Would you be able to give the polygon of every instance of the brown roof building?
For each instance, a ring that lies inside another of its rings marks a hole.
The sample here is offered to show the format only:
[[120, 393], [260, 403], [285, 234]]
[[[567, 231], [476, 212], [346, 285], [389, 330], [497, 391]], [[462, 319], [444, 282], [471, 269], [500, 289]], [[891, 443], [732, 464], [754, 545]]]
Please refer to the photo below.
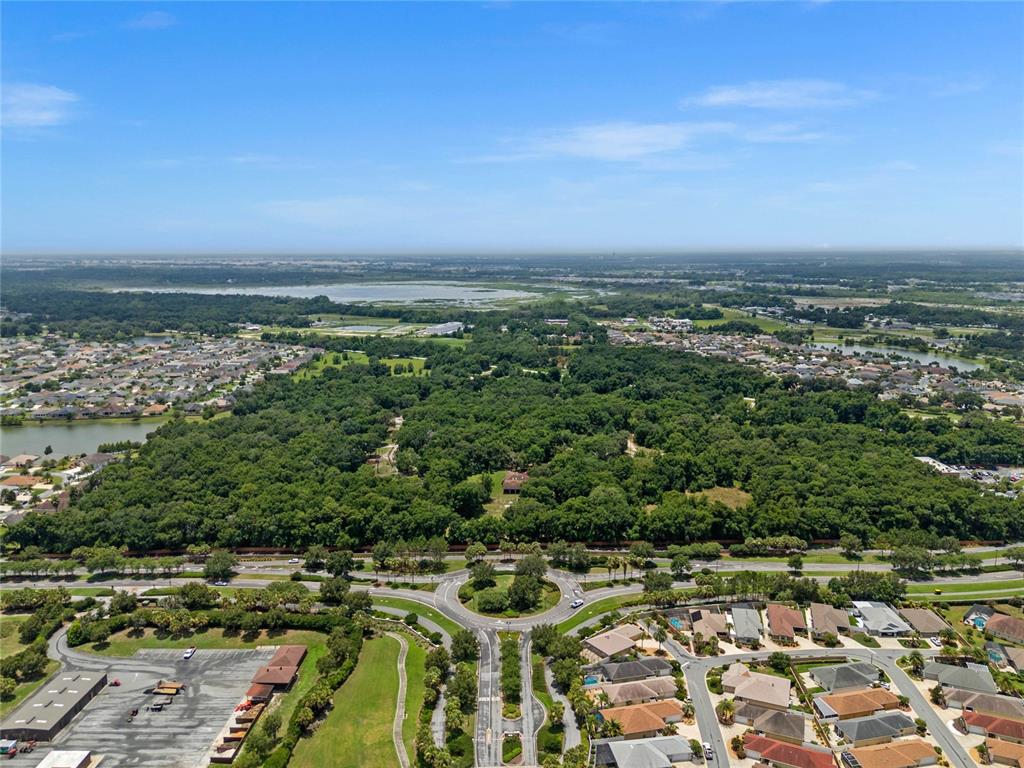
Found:
[[1014, 742], [1020, 744], [1024, 744], [1024, 721], [1016, 720], [974, 712], [966, 712], [962, 715], [962, 719], [969, 732], [981, 733], [988, 737], [992, 737]]
[[814, 704], [822, 718], [837, 718], [841, 720], [858, 717], [865, 717], [880, 711], [897, 709], [899, 705], [899, 698], [894, 694], [882, 688], [872, 688], [870, 689], [820, 696], [814, 699]]
[[306, 647], [301, 645], [284, 645], [279, 647], [269, 663], [269, 666], [292, 666], [296, 667], [300, 666], [306, 655], [307, 651]]
[[927, 637], [936, 636], [945, 629], [950, 629], [950, 626], [933, 611], [929, 609], [915, 608], [905, 608], [900, 610], [900, 613], [913, 629], [923, 636]]
[[512, 494], [518, 494], [521, 490], [522, 485], [529, 479], [528, 473], [524, 472], [508, 471], [506, 474], [502, 484], [503, 493]]
[[995, 613], [988, 621], [985, 625], [985, 632], [990, 633], [996, 637], [1018, 643], [1024, 643], [1024, 620], [1009, 616], [1004, 614]]
[[772, 603], [768, 605], [766, 611], [769, 635], [774, 638], [794, 641], [796, 632], [806, 633], [807, 627], [803, 612], [785, 605]]
[[937, 762], [937, 755], [935, 748], [920, 738], [894, 741], [886, 744], [851, 749], [850, 753], [856, 760], [862, 768], [912, 768]]
[[253, 684], [263, 684], [278, 687], [288, 687], [293, 683], [297, 675], [297, 667], [291, 666], [267, 666], [259, 669], [252, 679]]
[[1015, 768], [1024, 768], [1024, 745], [1014, 743], [992, 738], [988, 738], [985, 742], [987, 748], [991, 759], [994, 763], [1012, 766]]
[[599, 710], [600, 719], [607, 721], [614, 720], [620, 723], [624, 737], [628, 739], [650, 737], [656, 735], [666, 724], [678, 722], [682, 719], [682, 709], [677, 700], [667, 700]]
[[748, 756], [768, 763], [786, 768], [834, 768], [832, 752], [797, 745], [747, 732], [744, 737], [744, 748]]
[[849, 615], [846, 611], [826, 604], [818, 603], [811, 603], [810, 607], [811, 625], [811, 630], [814, 637], [821, 637], [827, 634], [839, 635], [849, 633], [850, 627]]

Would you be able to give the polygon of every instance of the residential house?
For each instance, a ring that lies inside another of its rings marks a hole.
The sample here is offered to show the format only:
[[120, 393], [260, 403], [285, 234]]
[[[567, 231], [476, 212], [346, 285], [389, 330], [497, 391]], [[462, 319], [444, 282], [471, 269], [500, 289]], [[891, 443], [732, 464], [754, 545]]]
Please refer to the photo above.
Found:
[[619, 741], [620, 740], [595, 741], [596, 768], [669, 768], [675, 764], [692, 760], [693, 753], [687, 740], [677, 736], [660, 736], [651, 738]]
[[867, 634], [877, 637], [897, 637], [909, 635], [912, 631], [910, 625], [890, 606], [884, 603], [873, 601], [853, 601], [855, 613], [860, 615], [860, 626]]
[[807, 627], [803, 612], [782, 604], [773, 603], [768, 605], [766, 610], [768, 630], [769, 635], [776, 641], [789, 642], [795, 642], [796, 633], [806, 634]]
[[590, 652], [597, 659], [607, 658], [630, 651], [635, 647], [635, 640], [643, 635], [643, 630], [635, 625], [629, 624], [613, 628], [597, 635], [587, 638], [583, 642], [585, 650]]
[[923, 637], [936, 637], [944, 630], [951, 628], [948, 624], [932, 610], [919, 608], [903, 608], [899, 612], [915, 631]]
[[598, 710], [598, 716], [601, 721], [617, 721], [621, 725], [623, 738], [628, 739], [650, 738], [658, 735], [667, 724], [680, 722], [682, 718], [682, 708], [680, 703], [674, 699], [639, 704]]
[[1020, 745], [1015, 743], [993, 738], [987, 738], [985, 744], [988, 750], [989, 757], [993, 763], [1011, 766], [1014, 768], [1024, 768], [1024, 745]]
[[996, 693], [998, 689], [987, 665], [969, 663], [964, 666], [952, 665], [934, 661], [927, 662], [922, 671], [922, 676], [926, 679], [938, 681], [941, 685], [955, 688], [987, 693]]
[[1008, 647], [1003, 647], [1003, 653], [1010, 666], [1019, 674], [1024, 674], [1024, 648]]
[[1000, 613], [996, 613], [990, 618], [985, 626], [985, 632], [1003, 640], [1017, 643], [1024, 644], [1024, 620], [1013, 617]]
[[944, 697], [948, 707], [963, 710], [967, 712], [976, 712], [1020, 720], [1024, 720], [1024, 701], [1017, 698], [998, 694], [984, 693], [954, 688], [944, 689]]
[[744, 749], [748, 757], [775, 766], [786, 768], [834, 768], [831, 751], [794, 744], [747, 732], [743, 737]]
[[591, 698], [596, 700], [603, 694], [610, 706], [620, 706], [675, 697], [677, 686], [675, 679], [670, 676], [661, 676], [642, 680], [620, 683], [604, 683], [586, 687], [585, 691]]
[[873, 685], [879, 681], [879, 671], [872, 664], [865, 662], [853, 662], [817, 667], [810, 669], [810, 677], [821, 687], [830, 693], [839, 693], [852, 690], [859, 690]]
[[843, 753], [841, 758], [852, 768], [912, 768], [936, 763], [938, 756], [933, 746], [918, 737], [872, 746], [855, 748]]
[[889, 691], [883, 688], [871, 688], [860, 691], [851, 691], [843, 693], [822, 695], [814, 698], [814, 707], [822, 720], [844, 720], [870, 716], [882, 711], [899, 709], [899, 698]]
[[729, 633], [726, 617], [720, 613], [706, 609], [693, 609], [689, 613], [691, 628], [695, 636], [699, 634], [705, 639], [715, 636], [724, 639], [728, 639]]
[[772, 709], [784, 710], [789, 708], [791, 683], [789, 679], [752, 671], [746, 665], [736, 661], [722, 676], [723, 690], [733, 694], [737, 702], [748, 702]]
[[891, 742], [894, 738], [911, 735], [917, 730], [914, 720], [905, 713], [898, 711], [889, 711], [873, 716], [838, 721], [834, 725], [835, 732], [838, 736], [854, 747], [868, 746]]
[[652, 657], [645, 657], [634, 660], [619, 662], [606, 661], [597, 666], [605, 680], [614, 683], [628, 682], [670, 675], [672, 671], [672, 665], [663, 659]]
[[733, 623], [733, 633], [735, 643], [740, 646], [756, 647], [760, 645], [763, 633], [763, 627], [759, 612], [752, 607], [736, 605], [732, 607], [730, 611]]
[[850, 632], [849, 614], [844, 610], [823, 603], [811, 603], [810, 607], [811, 625], [811, 632], [814, 639], [819, 640], [828, 635], [839, 636]]
[[970, 733], [984, 734], [987, 738], [996, 738], [1024, 745], [1024, 721], [1017, 720], [974, 712], [964, 712], [960, 719], [966, 731]]
[[797, 744], [803, 743], [805, 734], [805, 728], [807, 721], [804, 716], [800, 713], [769, 708], [746, 701], [737, 702], [734, 714], [735, 722], [747, 725], [758, 733], [773, 738]]

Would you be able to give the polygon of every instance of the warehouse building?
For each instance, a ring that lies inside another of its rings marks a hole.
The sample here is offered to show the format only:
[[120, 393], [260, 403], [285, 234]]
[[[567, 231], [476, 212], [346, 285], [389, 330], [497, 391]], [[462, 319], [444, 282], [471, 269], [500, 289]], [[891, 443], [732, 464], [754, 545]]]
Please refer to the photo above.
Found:
[[3, 738], [25, 740], [51, 741], [84, 707], [106, 684], [107, 678], [105, 673], [76, 671], [72, 669], [65, 669], [34, 693], [16, 710], [4, 720], [0, 730]]

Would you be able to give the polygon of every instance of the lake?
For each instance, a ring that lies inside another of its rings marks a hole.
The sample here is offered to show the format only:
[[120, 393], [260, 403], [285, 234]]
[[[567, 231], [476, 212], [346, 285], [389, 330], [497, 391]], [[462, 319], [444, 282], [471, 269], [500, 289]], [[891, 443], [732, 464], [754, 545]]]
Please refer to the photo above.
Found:
[[944, 367], [955, 367], [962, 371], [969, 371], [983, 368], [981, 364], [931, 351], [923, 352], [888, 346], [872, 346], [857, 344], [848, 345], [831, 343], [817, 342], [810, 345], [822, 349], [842, 352], [849, 355], [865, 356], [869, 355], [882, 356], [895, 355], [921, 363], [926, 364], [934, 362]]
[[65, 421], [0, 428], [0, 452], [9, 456], [27, 453], [42, 456], [47, 445], [52, 447], [54, 455], [62, 456], [96, 452], [99, 444], [122, 441], [144, 442], [148, 433], [152, 432], [165, 422], [167, 418], [151, 418], [143, 420], [78, 420], [70, 422]]
[[121, 288], [117, 290], [147, 291], [161, 293], [180, 292], [228, 295], [249, 295], [286, 296], [300, 298], [311, 298], [322, 295], [338, 303], [395, 303], [402, 304], [431, 302], [451, 304], [486, 305], [501, 301], [537, 298], [540, 294], [534, 292], [512, 289], [487, 287], [479, 284], [428, 282], [398, 282], [394, 283], [345, 283], [291, 286], [247, 286], [152, 288]]

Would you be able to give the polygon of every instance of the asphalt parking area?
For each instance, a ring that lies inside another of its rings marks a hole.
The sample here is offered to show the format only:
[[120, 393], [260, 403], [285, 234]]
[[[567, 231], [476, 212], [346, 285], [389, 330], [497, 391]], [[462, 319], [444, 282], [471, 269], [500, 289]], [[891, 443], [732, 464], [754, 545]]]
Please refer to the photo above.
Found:
[[[148, 650], [139, 652], [121, 665], [116, 660], [108, 672], [108, 679], [119, 679], [122, 686], [106, 688], [96, 696], [54, 742], [16, 760], [35, 765], [52, 749], [90, 750], [95, 755], [104, 755], [103, 768], [129, 767], [150, 768], [193, 768], [207, 764], [206, 754], [249, 686], [253, 674], [272, 657], [274, 647], [246, 650], [200, 650], [188, 661], [182, 660], [182, 650]], [[162, 697], [144, 693], [160, 679], [174, 679], [187, 685], [162, 712], [148, 711], [145, 706]], [[126, 720], [131, 709], [140, 710], [132, 722]]]

